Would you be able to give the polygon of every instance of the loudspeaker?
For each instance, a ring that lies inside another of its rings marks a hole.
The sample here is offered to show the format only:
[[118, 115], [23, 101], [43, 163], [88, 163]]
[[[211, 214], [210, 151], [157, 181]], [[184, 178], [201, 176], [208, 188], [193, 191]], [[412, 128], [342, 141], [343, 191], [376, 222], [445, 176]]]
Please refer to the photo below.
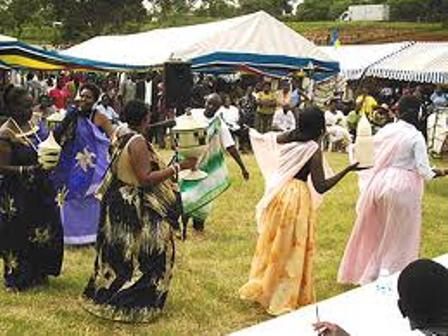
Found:
[[187, 108], [190, 104], [191, 95], [193, 80], [191, 69], [191, 63], [181, 62], [168, 62], [164, 64], [164, 80], [166, 103], [166, 108]]

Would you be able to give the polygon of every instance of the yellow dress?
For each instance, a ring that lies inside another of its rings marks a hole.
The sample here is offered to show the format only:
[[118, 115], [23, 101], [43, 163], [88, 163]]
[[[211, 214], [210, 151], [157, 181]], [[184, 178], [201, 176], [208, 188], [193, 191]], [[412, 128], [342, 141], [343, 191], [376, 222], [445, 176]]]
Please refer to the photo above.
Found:
[[240, 298], [260, 303], [272, 315], [279, 315], [296, 309], [301, 306], [315, 302], [312, 274], [315, 249], [315, 235], [316, 211], [312, 205], [311, 194], [307, 183], [293, 178], [278, 192], [260, 216], [261, 230], [257, 243], [255, 254], [252, 260], [249, 281], [239, 290]]

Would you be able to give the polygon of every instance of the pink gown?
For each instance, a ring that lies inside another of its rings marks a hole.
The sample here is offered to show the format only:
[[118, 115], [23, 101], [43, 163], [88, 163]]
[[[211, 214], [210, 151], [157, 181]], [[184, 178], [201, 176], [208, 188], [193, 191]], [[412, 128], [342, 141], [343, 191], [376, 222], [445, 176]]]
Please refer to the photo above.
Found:
[[338, 281], [342, 283], [365, 284], [376, 280], [381, 269], [386, 269], [391, 273], [402, 271], [409, 263], [418, 258], [421, 224], [421, 206], [423, 193], [424, 179], [431, 179], [434, 175], [429, 165], [424, 139], [420, 132], [413, 126], [403, 121], [388, 125], [375, 135], [374, 145], [375, 151], [374, 166], [369, 172], [365, 172], [362, 176], [364, 180], [357, 206], [357, 218], [346, 248], [338, 273]]

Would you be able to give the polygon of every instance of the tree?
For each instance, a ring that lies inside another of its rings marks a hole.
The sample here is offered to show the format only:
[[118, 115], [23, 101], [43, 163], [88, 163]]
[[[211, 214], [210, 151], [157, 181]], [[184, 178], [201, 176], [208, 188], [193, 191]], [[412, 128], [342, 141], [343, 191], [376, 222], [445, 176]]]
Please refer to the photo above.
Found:
[[141, 0], [50, 0], [50, 6], [54, 17], [63, 23], [62, 32], [62, 38], [66, 41], [77, 41], [103, 33], [106, 29], [118, 31], [126, 24], [131, 21], [140, 21], [145, 19], [146, 15], [146, 11]]
[[291, 11], [291, 7], [288, 0], [239, 0], [241, 11], [245, 13], [249, 13], [261, 10], [263, 10], [273, 15], [278, 16], [282, 15]]

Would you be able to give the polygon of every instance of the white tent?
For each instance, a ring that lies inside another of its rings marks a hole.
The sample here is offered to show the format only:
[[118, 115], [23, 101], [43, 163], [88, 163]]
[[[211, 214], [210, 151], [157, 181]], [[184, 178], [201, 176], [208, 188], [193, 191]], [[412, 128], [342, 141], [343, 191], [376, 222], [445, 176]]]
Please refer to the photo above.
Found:
[[448, 84], [448, 43], [438, 42], [417, 42], [393, 56], [390, 57], [368, 69], [366, 74], [369, 76], [408, 81], [412, 81], [439, 84]]
[[297, 69], [306, 67], [310, 65], [333, 72], [338, 70], [338, 65], [330, 57], [320, 50], [311, 42], [265, 12], [261, 11], [255, 13], [217, 22], [188, 26], [154, 30], [146, 32], [128, 35], [100, 36], [90, 39], [63, 52], [66, 55], [89, 58], [94, 60], [140, 66], [153, 66], [162, 64], [171, 59], [179, 59], [192, 62], [193, 67], [226, 66], [246, 65], [250, 67], [267, 67], [273, 69]]
[[320, 50], [327, 54], [339, 63], [341, 75], [346, 79], [351, 80], [355, 80], [359, 79], [367, 68], [387, 58], [400, 52], [413, 43], [409, 42], [401, 42], [399, 43], [373, 44], [365, 45], [344, 45], [337, 47], [327, 46], [323, 47], [319, 47]]

